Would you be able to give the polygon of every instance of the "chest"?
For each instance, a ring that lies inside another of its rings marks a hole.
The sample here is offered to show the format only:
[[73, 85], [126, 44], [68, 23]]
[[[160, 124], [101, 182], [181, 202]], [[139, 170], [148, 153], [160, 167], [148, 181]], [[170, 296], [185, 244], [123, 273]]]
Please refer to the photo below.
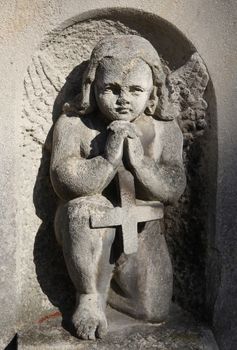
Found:
[[140, 119], [136, 121], [135, 122], [135, 126], [136, 125], [140, 133], [140, 139], [143, 147], [144, 153], [144, 155], [155, 160], [159, 160], [161, 157], [162, 152], [164, 144], [164, 126], [162, 122], [154, 120], [153, 118], [148, 116], [143, 116], [145, 117]]
[[[104, 152], [108, 135], [107, 126], [92, 119], [91, 120], [87, 119], [86, 124], [82, 123], [80, 132], [81, 136], [80, 149], [81, 155], [85, 158], [89, 159], [103, 154]], [[147, 156], [155, 160], [159, 160], [161, 156], [163, 147], [163, 136], [164, 132], [162, 122], [154, 121], [150, 120], [148, 121], [140, 121], [135, 125], [139, 130], [140, 134], [140, 138], [144, 151], [145, 156]]]

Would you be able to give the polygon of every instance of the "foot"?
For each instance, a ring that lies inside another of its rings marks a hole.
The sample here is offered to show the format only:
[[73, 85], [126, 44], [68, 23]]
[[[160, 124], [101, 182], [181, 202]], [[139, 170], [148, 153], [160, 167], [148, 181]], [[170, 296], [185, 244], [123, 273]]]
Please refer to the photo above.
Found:
[[73, 316], [72, 320], [78, 337], [85, 340], [95, 340], [97, 336], [97, 338], [101, 338], [105, 336], [107, 332], [107, 322], [105, 314], [102, 306], [102, 302], [97, 294], [84, 294], [79, 296], [79, 303], [77, 308]]

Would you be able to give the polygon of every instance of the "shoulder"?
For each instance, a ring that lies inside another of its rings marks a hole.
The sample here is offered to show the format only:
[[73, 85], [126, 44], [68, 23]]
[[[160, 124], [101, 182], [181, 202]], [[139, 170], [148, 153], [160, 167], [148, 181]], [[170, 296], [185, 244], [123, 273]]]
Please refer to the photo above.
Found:
[[58, 134], [59, 133], [64, 135], [66, 134], [73, 135], [78, 134], [76, 135], [84, 134], [89, 132], [94, 129], [93, 120], [88, 116], [84, 117], [76, 116], [69, 116], [66, 114], [62, 114], [56, 122], [54, 126], [54, 134]]
[[176, 120], [174, 119], [175, 120], [167, 121], [154, 120], [154, 124], [156, 132], [159, 136], [164, 142], [179, 143], [183, 141], [183, 135], [179, 126]]
[[53, 146], [58, 145], [65, 146], [66, 144], [71, 147], [73, 143], [74, 144], [80, 144], [82, 138], [87, 132], [89, 132], [84, 129], [83, 124], [80, 117], [78, 116], [69, 116], [65, 114], [62, 114], [56, 122], [53, 129]]
[[81, 125], [81, 121], [80, 117], [76, 116], [69, 116], [66, 114], [62, 114], [58, 119], [55, 124], [54, 129], [58, 130], [64, 128], [76, 127]]

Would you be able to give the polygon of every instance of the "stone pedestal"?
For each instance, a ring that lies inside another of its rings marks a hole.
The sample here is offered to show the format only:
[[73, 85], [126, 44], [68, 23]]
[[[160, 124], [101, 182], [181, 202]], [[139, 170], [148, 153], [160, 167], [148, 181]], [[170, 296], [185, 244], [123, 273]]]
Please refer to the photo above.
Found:
[[217, 346], [211, 331], [206, 327], [195, 321], [189, 314], [182, 311], [174, 305], [171, 314], [167, 322], [160, 324], [150, 324], [135, 320], [110, 308], [107, 309], [109, 324], [109, 331], [107, 335], [103, 340], [93, 341], [82, 341], [73, 336], [61, 326], [62, 319], [54, 312], [46, 316], [29, 328], [19, 333], [18, 340], [18, 350], [99, 350], [130, 349], [145, 349], [149, 350], [153, 349], [162, 350], [218, 350]]

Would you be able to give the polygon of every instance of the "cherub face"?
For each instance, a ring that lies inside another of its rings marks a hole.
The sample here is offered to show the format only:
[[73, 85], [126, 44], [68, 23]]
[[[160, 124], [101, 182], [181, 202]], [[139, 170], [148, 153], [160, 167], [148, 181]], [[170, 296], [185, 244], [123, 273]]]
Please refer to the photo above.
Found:
[[107, 120], [111, 121], [118, 120], [133, 121], [143, 113], [147, 106], [153, 87], [153, 83], [152, 72], [149, 66], [145, 62], [140, 59], [137, 59], [130, 62], [125, 66], [117, 60], [108, 58], [103, 60], [103, 61], [97, 70], [95, 82], [95, 95], [97, 104], [100, 110], [106, 118]]

